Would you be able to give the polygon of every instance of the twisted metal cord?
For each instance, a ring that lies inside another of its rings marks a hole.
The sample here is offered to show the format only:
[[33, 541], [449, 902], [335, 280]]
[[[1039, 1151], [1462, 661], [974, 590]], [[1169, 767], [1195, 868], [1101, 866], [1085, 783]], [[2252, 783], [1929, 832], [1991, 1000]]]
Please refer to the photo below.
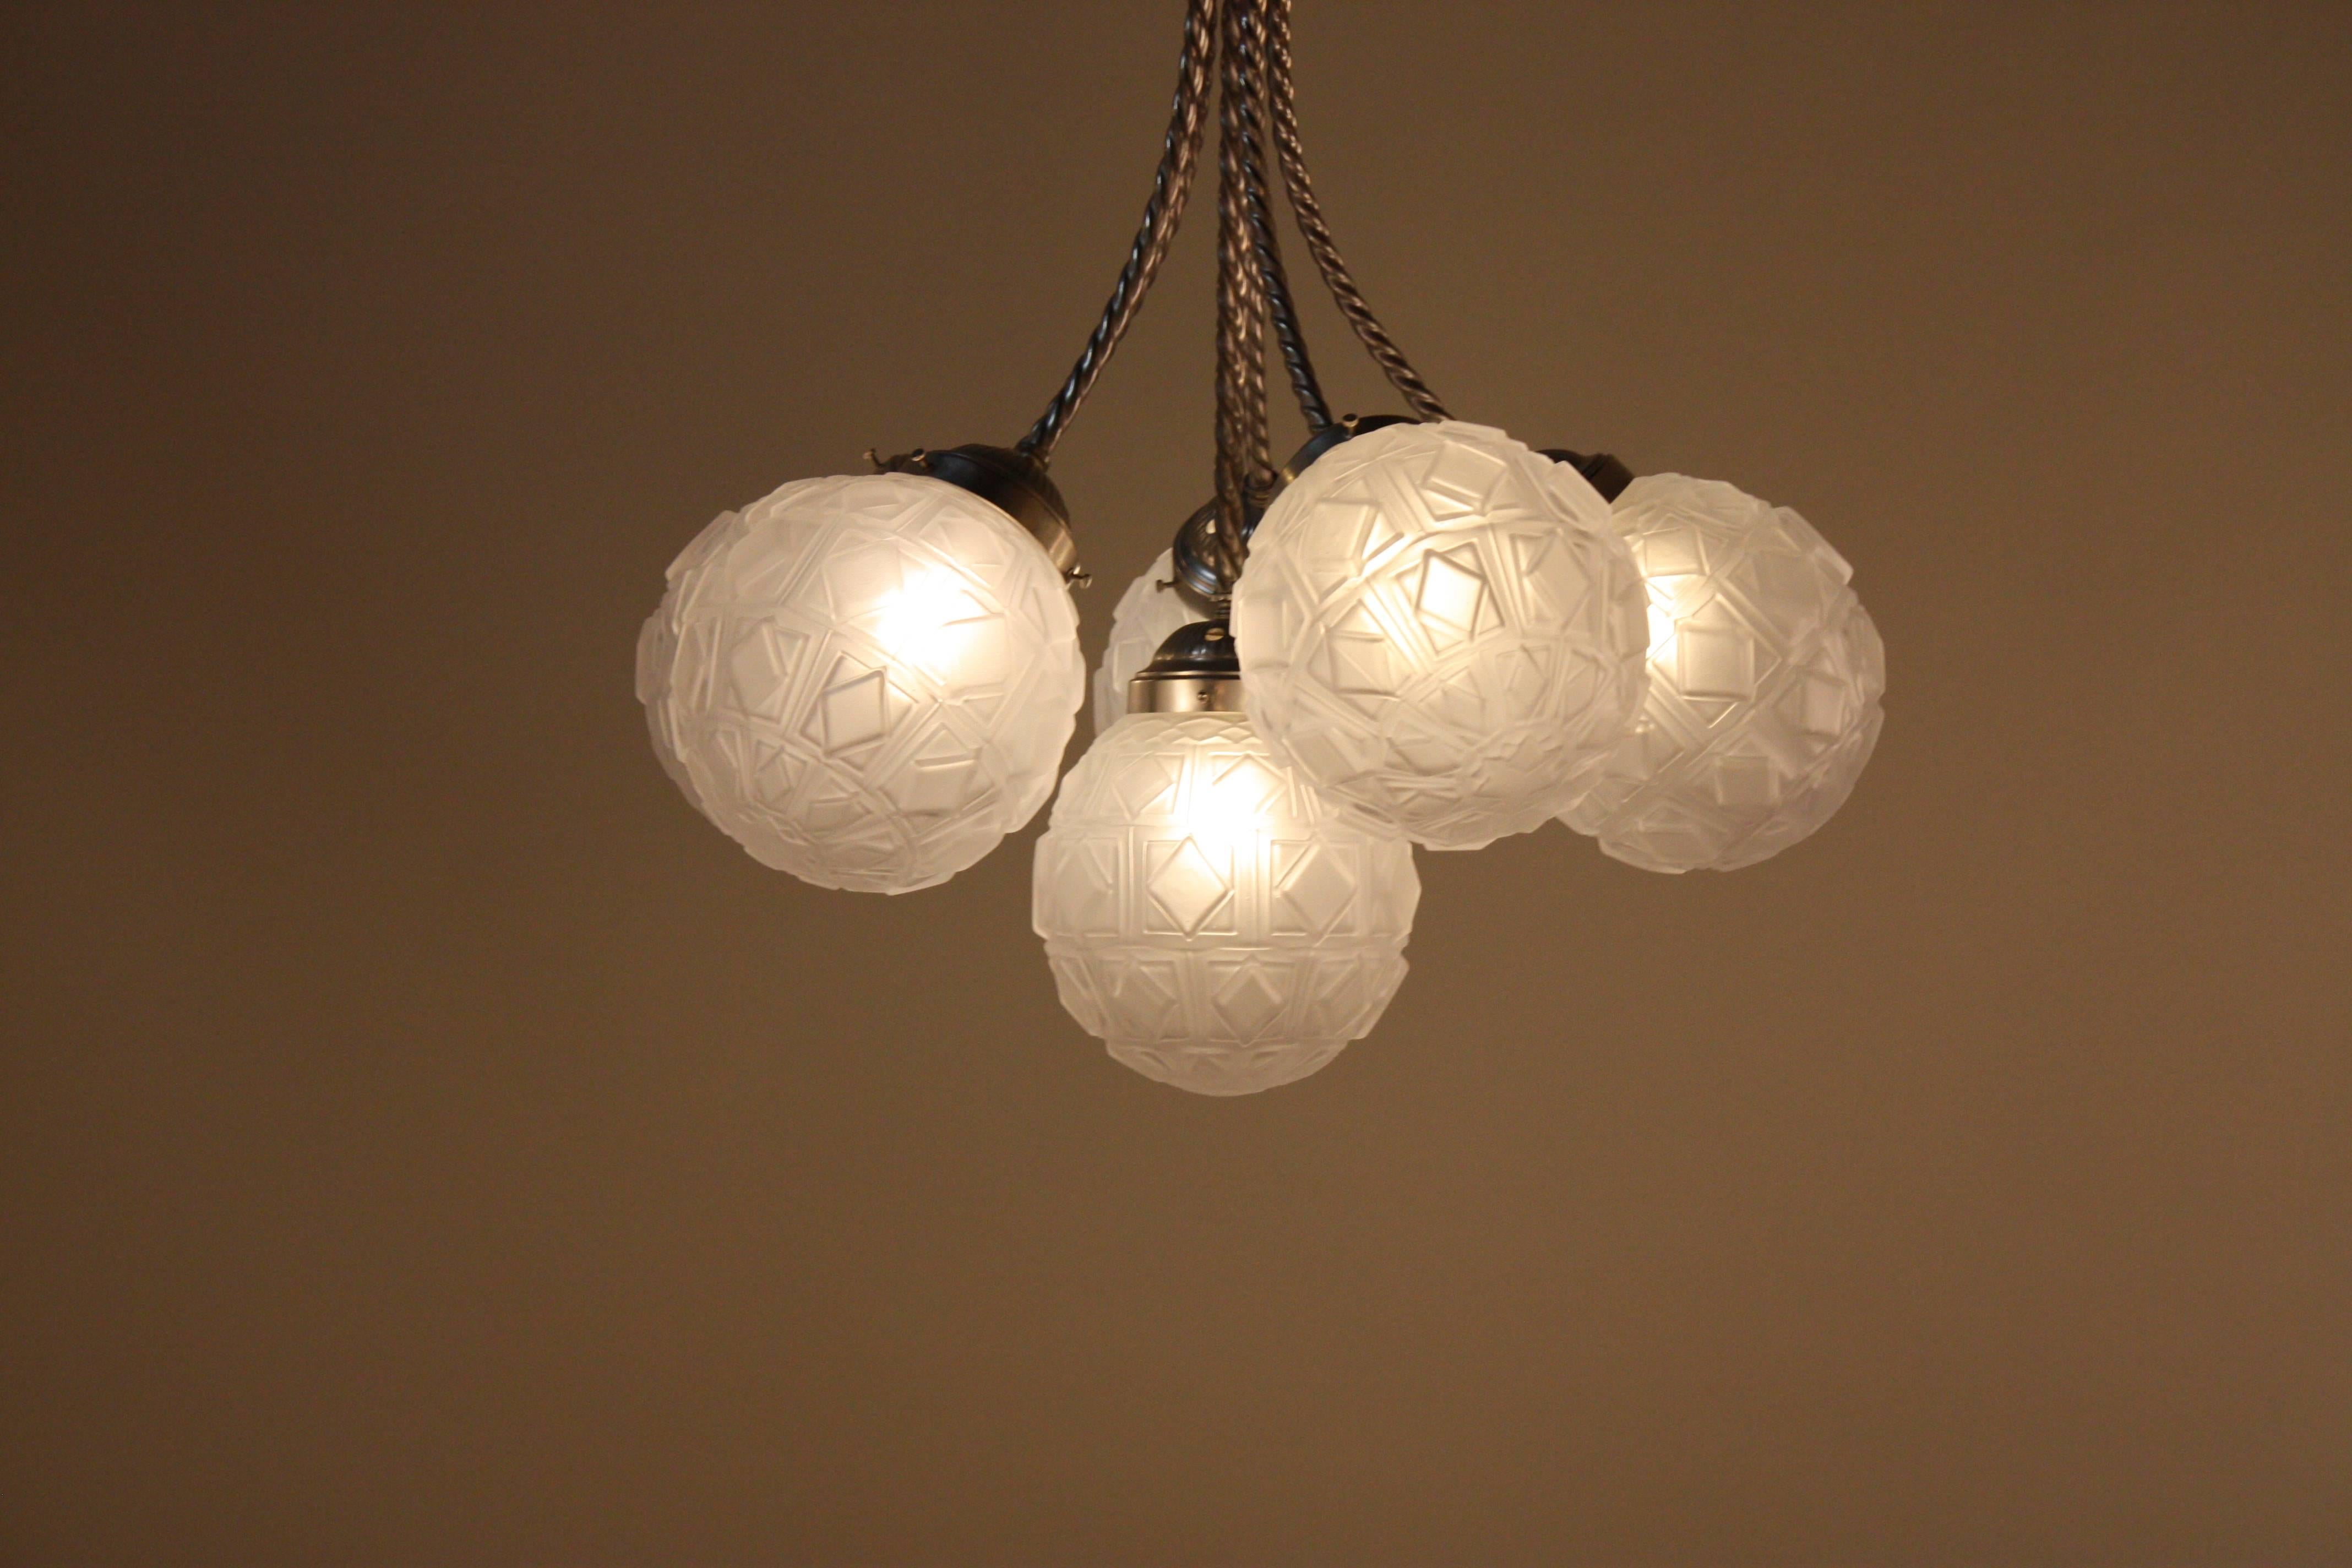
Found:
[[1173, 105], [1152, 189], [1130, 251], [1099, 321], [1058, 393], [1017, 447], [1043, 465], [1124, 335], [1153, 282], [1176, 232], [1188, 198], [1204, 132], [1210, 68], [1216, 53], [1219, 0], [1188, 0]]
[[1238, 580], [1246, 552], [1243, 530], [1252, 495], [1270, 489], [1274, 478], [1266, 421], [1264, 353], [1265, 308], [1249, 231], [1246, 179], [1244, 168], [1244, 107], [1249, 96], [1254, 0], [1226, 0], [1220, 41], [1219, 165], [1219, 246], [1217, 346], [1216, 551], [1220, 575], [1228, 586]]
[[1246, 57], [1241, 60], [1251, 88], [1242, 104], [1243, 131], [1241, 154], [1250, 239], [1270, 322], [1303, 418], [1311, 435], [1328, 429], [1334, 421], [1317, 376], [1297, 316], [1278, 240], [1265, 153], [1265, 127], [1269, 92], [1263, 67], [1265, 57], [1265, 23], [1255, 0], [1235, 0], [1252, 12], [1244, 26]]
[[[1265, 386], [1267, 299], [1250, 222], [1250, 169], [1255, 110], [1262, 97], [1259, 0], [1224, 0], [1227, 18], [1220, 58], [1225, 87], [1230, 89], [1234, 171], [1239, 193], [1240, 236], [1244, 264], [1241, 278], [1246, 334], [1243, 410], [1247, 432], [1245, 479], [1250, 504], [1261, 504], [1277, 481], [1271, 451], [1269, 411]], [[1221, 88], [1221, 184], [1224, 177], [1224, 112], [1228, 99]]]
[[1373, 360], [1417, 416], [1425, 419], [1447, 419], [1448, 411], [1402, 354], [1368, 305], [1341, 258], [1313, 192], [1297, 126], [1290, 40], [1290, 0], [1264, 0], [1265, 63], [1270, 96], [1273, 137], [1284, 180], [1301, 235], [1338, 306]]

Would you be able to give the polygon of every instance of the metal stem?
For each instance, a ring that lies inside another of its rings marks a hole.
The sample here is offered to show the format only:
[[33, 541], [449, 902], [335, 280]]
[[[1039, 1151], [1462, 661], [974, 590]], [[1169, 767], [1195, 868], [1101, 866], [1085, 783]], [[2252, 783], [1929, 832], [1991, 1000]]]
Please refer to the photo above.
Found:
[[1265, 149], [1265, 127], [1268, 115], [1265, 40], [1265, 24], [1260, 0], [1233, 0], [1249, 13], [1241, 30], [1246, 51], [1238, 60], [1249, 85], [1242, 102], [1242, 162], [1250, 238], [1270, 322], [1304, 420], [1311, 436], [1331, 427], [1333, 418], [1316, 374], [1296, 309], [1277, 237]]
[[1217, 347], [1217, 552], [1221, 576], [1227, 586], [1238, 580], [1246, 552], [1245, 521], [1254, 501], [1270, 492], [1275, 480], [1266, 416], [1265, 377], [1265, 300], [1249, 228], [1244, 150], [1257, 29], [1254, 0], [1226, 0], [1220, 42], [1219, 242]]
[[1099, 320], [1060, 390], [1017, 447], [1019, 450], [1044, 464], [1124, 335], [1153, 282], [1176, 232], [1186, 204], [1204, 132], [1210, 67], [1216, 51], [1220, 0], [1188, 0], [1173, 105], [1152, 190], [1126, 263]]
[[1264, 0], [1265, 56], [1269, 89], [1273, 137], [1284, 180], [1301, 234], [1338, 306], [1370, 354], [1415, 414], [1424, 419], [1447, 419], [1448, 411], [1409, 363], [1370, 310], [1341, 258], [1312, 189], [1297, 124], [1290, 41], [1290, 0]]

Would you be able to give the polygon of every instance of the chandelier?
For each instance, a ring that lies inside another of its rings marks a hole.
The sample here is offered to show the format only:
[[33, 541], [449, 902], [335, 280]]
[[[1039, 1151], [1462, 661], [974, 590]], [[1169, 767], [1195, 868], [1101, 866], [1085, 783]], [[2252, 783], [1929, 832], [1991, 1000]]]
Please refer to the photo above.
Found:
[[[1092, 688], [1095, 742], [1070, 773], [1035, 849], [1033, 917], [1064, 1006], [1127, 1067], [1196, 1093], [1245, 1094], [1305, 1078], [1371, 1029], [1399, 985], [1419, 890], [1412, 849], [1475, 849], [1559, 818], [1620, 860], [1660, 873], [1748, 867], [1808, 837], [1843, 804], [1880, 730], [1884, 650], [1842, 559], [1801, 516], [1720, 481], [1631, 471], [1612, 456], [1530, 446], [1451, 416], [1367, 306], [1319, 210], [1298, 131], [1286, 0], [1189, 0], [1171, 116], [1143, 218], [1108, 303], [1062, 387], [1019, 441], [867, 457], [872, 472], [794, 481], [711, 522], [677, 557], [638, 645], [637, 682], [659, 762], [693, 805], [761, 862], [821, 887], [898, 894], [940, 883], [982, 858], [1045, 805], [1088, 689], [1071, 589], [1087, 583], [1049, 459], [1149, 293], [1186, 206], [1214, 97], [1218, 136], [1216, 391], [1213, 493], [1119, 598]], [[1324, 397], [1296, 310], [1276, 214], [1284, 198], [1315, 270], [1408, 413], [1335, 417]], [[1309, 437], [1278, 465], [1268, 435], [1269, 338]]]

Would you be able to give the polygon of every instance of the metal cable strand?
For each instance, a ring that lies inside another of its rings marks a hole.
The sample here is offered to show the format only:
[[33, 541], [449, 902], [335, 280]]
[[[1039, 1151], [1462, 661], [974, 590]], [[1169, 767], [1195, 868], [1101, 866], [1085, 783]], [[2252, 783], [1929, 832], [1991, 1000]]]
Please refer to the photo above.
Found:
[[1265, 384], [1267, 300], [1250, 223], [1250, 165], [1255, 110], [1264, 97], [1259, 0], [1223, 0], [1229, 18], [1220, 56], [1226, 81], [1232, 85], [1233, 138], [1244, 260], [1241, 280], [1246, 330], [1243, 411], [1247, 431], [1245, 478], [1250, 503], [1261, 505], [1277, 483], [1271, 451], [1269, 408]]
[[1216, 53], [1219, 0], [1188, 0], [1173, 105], [1152, 190], [1130, 250], [1100, 319], [1058, 393], [1017, 447], [1044, 464], [1127, 331], [1152, 283], [1176, 232], [1188, 198], [1204, 132], [1210, 68]]
[[1263, 68], [1265, 57], [1265, 24], [1254, 0], [1242, 0], [1252, 13], [1244, 24], [1246, 54], [1242, 60], [1251, 88], [1242, 104], [1244, 130], [1241, 151], [1250, 237], [1268, 317], [1304, 420], [1311, 435], [1328, 429], [1334, 421], [1318, 379], [1297, 316], [1279, 245], [1265, 153], [1265, 130], [1269, 92]]
[[1445, 419], [1449, 412], [1412, 366], [1371, 311], [1340, 257], [1312, 189], [1297, 125], [1290, 39], [1290, 0], [1264, 0], [1266, 68], [1270, 91], [1272, 132], [1283, 175], [1301, 235], [1337, 304], [1376, 363], [1416, 415], [1424, 419]]
[[1238, 580], [1246, 552], [1243, 528], [1252, 493], [1270, 488], [1273, 477], [1265, 409], [1263, 299], [1258, 294], [1254, 254], [1248, 234], [1246, 188], [1242, 159], [1243, 108], [1248, 90], [1244, 31], [1249, 26], [1251, 0], [1227, 0], [1220, 42], [1219, 243], [1217, 345], [1217, 550], [1220, 574], [1228, 587]]

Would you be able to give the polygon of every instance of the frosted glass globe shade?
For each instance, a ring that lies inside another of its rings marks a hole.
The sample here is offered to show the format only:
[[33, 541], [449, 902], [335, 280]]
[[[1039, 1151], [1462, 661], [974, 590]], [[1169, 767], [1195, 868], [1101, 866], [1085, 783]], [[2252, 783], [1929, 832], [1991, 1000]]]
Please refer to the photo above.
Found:
[[1372, 1028], [1406, 972], [1402, 954], [1420, 890], [1408, 844], [1339, 816], [1274, 754], [1239, 713], [1130, 713], [1106, 731], [1066, 778], [1034, 858], [1034, 912], [1066, 1009], [1121, 1063], [1150, 1078], [1201, 1094], [1254, 1093], [1310, 1075]]
[[1094, 728], [1098, 736], [1128, 713], [1128, 681], [1150, 662], [1165, 639], [1181, 627], [1208, 618], [1211, 612], [1205, 601], [1176, 584], [1172, 553], [1164, 550], [1148, 571], [1130, 584], [1115, 606], [1108, 645], [1095, 673], [1092, 696]]
[[640, 637], [638, 683], [662, 764], [700, 810], [761, 862], [824, 887], [898, 893], [940, 883], [976, 861], [1034, 814], [1049, 794], [1086, 686], [1075, 611], [1059, 573], [1035, 541], [995, 505], [936, 478], [898, 473], [797, 480], [739, 512], [721, 514], [670, 566], [666, 597]]
[[1563, 818], [1616, 858], [1650, 870], [1733, 869], [1762, 860], [1813, 833], [1845, 802], [1881, 731], [1885, 662], [1879, 636], [1849, 584], [1851, 568], [1796, 511], [1752, 498], [1729, 484], [1664, 473], [1639, 478], [1617, 499], [1612, 514], [1643, 571], [1649, 595], [1650, 676], [1645, 703], [1600, 781]]
[[1572, 468], [1540, 456], [1497, 430], [1453, 421], [1381, 427], [1330, 449], [1273, 501], [1255, 534], [1232, 610], [1250, 713], [1274, 751], [1332, 797], [1431, 847], [1470, 848], [1537, 826], [1569, 805], [1592, 781], [1641, 700], [1645, 624], [1639, 575], [1599, 493]]
[[[678, 752], [668, 698], [676, 660], [677, 640], [671, 613], [673, 595], [667, 594], [641, 626], [636, 651], [635, 689], [646, 712], [653, 747], [660, 766], [697, 811], [711, 817]], [[670, 576], [674, 582], [685, 562], [708, 549], [706, 542], [740, 523], [740, 514], [730, 511], [714, 519], [671, 566]]]

